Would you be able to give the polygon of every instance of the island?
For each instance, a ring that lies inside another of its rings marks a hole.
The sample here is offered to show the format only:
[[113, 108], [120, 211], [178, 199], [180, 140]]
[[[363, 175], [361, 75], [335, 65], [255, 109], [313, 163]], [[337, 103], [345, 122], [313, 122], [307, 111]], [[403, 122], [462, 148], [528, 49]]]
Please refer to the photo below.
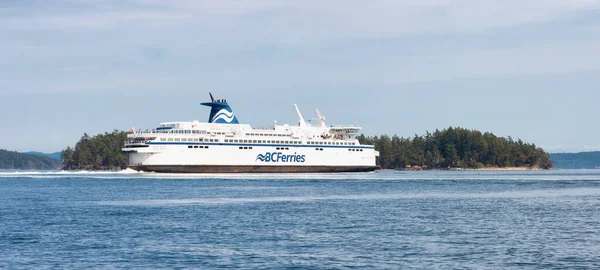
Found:
[[112, 132], [107, 132], [90, 137], [86, 132], [76, 144], [74, 148], [68, 147], [62, 151], [61, 156], [64, 170], [120, 170], [126, 168], [127, 162], [127, 156], [121, 152], [122, 148], [127, 136], [127, 132], [116, 130]]
[[62, 168], [62, 162], [58, 160], [38, 154], [30, 154], [11, 151], [0, 149], [0, 169], [9, 170], [54, 170]]
[[[436, 130], [432, 133], [428, 132], [408, 138], [403, 138], [395, 135], [391, 137], [387, 135], [373, 136], [359, 135], [358, 140], [363, 144], [372, 144], [380, 154], [377, 163], [383, 169], [409, 170], [456, 169], [549, 169], [553, 167], [549, 154], [534, 144], [526, 143], [519, 139], [514, 140], [510, 137], [499, 137], [491, 133], [457, 127], [451, 127], [441, 130]], [[64, 163], [63, 170], [118, 170], [126, 168], [128, 158], [121, 152], [127, 133], [123, 131], [114, 130], [113, 132], [108, 132], [91, 137], [87, 134], [83, 135], [74, 148], [68, 147], [62, 151], [61, 157]]]
[[417, 135], [411, 138], [403, 138], [396, 136], [390, 137], [386, 135], [371, 137], [359, 136], [359, 142], [367, 144], [372, 144], [380, 153], [378, 160], [379, 165], [385, 169], [413, 170], [430, 169], [495, 169], [499, 168], [510, 169], [522, 168], [531, 169], [549, 169], [553, 167], [552, 162], [548, 154], [542, 149], [533, 144], [526, 143], [519, 139], [514, 141], [511, 137], [499, 137], [491, 133], [457, 127], [451, 127], [441, 130], [437, 130], [432, 133], [428, 132], [421, 136]]

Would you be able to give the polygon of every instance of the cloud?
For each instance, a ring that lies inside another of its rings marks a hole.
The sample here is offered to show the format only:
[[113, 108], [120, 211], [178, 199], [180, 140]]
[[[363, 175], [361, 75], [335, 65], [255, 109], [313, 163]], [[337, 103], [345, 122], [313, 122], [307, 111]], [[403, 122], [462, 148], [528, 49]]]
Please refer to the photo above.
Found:
[[4, 29], [19, 30], [53, 29], [59, 31], [88, 29], [92, 30], [137, 27], [144, 29], [169, 28], [201, 31], [209, 29], [226, 31], [218, 33], [224, 36], [239, 36], [244, 39], [252, 39], [278, 43], [308, 43], [345, 38], [372, 38], [395, 37], [428, 33], [472, 32], [573, 18], [585, 13], [599, 10], [600, 0], [559, 0], [555, 1], [535, 0], [526, 1], [514, 0], [497, 1], [467, 0], [444, 1], [440, 0], [404, 1], [388, 0], [364, 1], [267, 1], [263, 0], [247, 1], [234, 0], [208, 1], [203, 0], [195, 1], [110, 1], [91, 1], [76, 10], [72, 10], [68, 2], [61, 5], [52, 2], [54, 13], [44, 14], [29, 12], [15, 12], [18, 16], [2, 16], [0, 23]]
[[[591, 0], [523, 1], [514, 0], [496, 1], [477, 0], [367, 1], [317, 1], [225, 0], [219, 1], [95, 0], [91, 1], [26, 1], [0, 7], [0, 58], [0, 95], [35, 93], [114, 91], [150, 91], [174, 82], [182, 92], [197, 86], [237, 88], [242, 81], [245, 87], [276, 88], [282, 86], [377, 85], [394, 86], [402, 83], [552, 74], [597, 70], [599, 38], [589, 35], [589, 30], [581, 30], [578, 37], [560, 38], [568, 31], [556, 29], [554, 23], [579, 19], [599, 11], [600, 1]], [[544, 25], [547, 32], [556, 38], [541, 37], [518, 31], [525, 26]], [[507, 31], [513, 31], [517, 37], [505, 37]], [[578, 29], [593, 29], [585, 24]]]

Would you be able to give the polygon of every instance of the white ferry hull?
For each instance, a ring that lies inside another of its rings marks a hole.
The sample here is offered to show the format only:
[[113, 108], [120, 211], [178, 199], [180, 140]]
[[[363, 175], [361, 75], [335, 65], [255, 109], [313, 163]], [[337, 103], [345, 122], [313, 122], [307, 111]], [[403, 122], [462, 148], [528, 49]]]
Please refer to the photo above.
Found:
[[[364, 147], [335, 147], [283, 146], [279, 147], [254, 145], [249, 149], [244, 149], [237, 145], [180, 144], [160, 144], [152, 144], [147, 148], [130, 149], [129, 156], [129, 168], [140, 171], [172, 173], [302, 173], [313, 172], [317, 173], [324, 172], [363, 172], [376, 170], [374, 149]], [[203, 148], [193, 148], [199, 145]]]

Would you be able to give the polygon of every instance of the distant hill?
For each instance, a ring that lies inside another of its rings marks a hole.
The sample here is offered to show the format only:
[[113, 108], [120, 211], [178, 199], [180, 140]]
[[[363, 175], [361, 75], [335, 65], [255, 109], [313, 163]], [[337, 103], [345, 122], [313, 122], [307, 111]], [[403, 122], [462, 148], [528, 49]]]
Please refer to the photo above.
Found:
[[25, 154], [35, 155], [42, 156], [61, 161], [61, 152], [47, 153], [45, 153], [32, 151], [30, 152], [25, 152]]
[[61, 161], [44, 156], [22, 153], [0, 149], [0, 169], [9, 169], [32, 170], [50, 170], [59, 169], [62, 165]]
[[549, 154], [555, 168], [568, 169], [592, 169], [600, 167], [600, 150], [595, 152], [590, 152], [568, 153], [551, 153]]

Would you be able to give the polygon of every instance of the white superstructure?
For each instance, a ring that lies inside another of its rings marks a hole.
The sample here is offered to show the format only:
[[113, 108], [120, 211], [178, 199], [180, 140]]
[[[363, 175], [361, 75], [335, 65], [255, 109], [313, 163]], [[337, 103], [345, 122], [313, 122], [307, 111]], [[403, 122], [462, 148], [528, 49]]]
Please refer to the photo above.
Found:
[[324, 118], [317, 109], [317, 126], [311, 126], [305, 121], [296, 104], [294, 107], [299, 118], [298, 125], [275, 125], [265, 128], [253, 128], [247, 124], [239, 124], [235, 115], [225, 100], [214, 100], [211, 94], [211, 102], [201, 104], [212, 108], [208, 123], [196, 121], [188, 122], [171, 122], [161, 123], [156, 129], [143, 131], [131, 130], [127, 137], [123, 151], [128, 154], [129, 167], [137, 170], [161, 172], [190, 172], [194, 173], [213, 172], [330, 172], [371, 171], [376, 169], [376, 157], [379, 153], [370, 145], [361, 145], [356, 137], [361, 128], [356, 126], [326, 126]]

